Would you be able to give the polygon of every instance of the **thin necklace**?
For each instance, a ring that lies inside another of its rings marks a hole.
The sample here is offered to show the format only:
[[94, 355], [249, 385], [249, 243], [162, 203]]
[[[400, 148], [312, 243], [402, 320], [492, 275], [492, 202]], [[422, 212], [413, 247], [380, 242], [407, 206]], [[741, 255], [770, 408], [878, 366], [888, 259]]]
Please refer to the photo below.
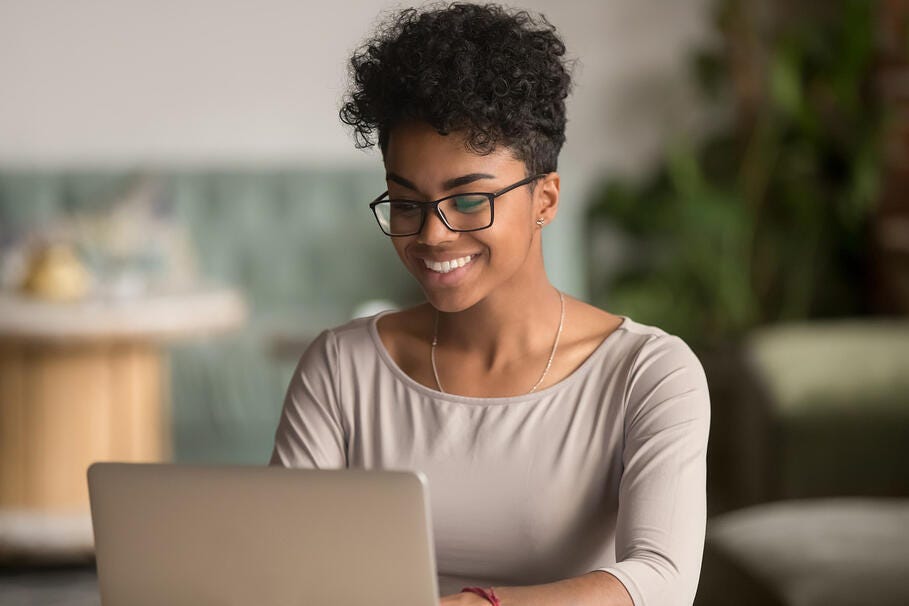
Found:
[[[562, 292], [558, 290], [560, 299], [560, 320], [557, 333], [552, 348], [550, 355], [544, 370], [541, 376], [528, 393], [533, 393], [542, 383], [550, 369], [557, 349], [564, 325], [565, 311], [564, 297]], [[436, 365], [435, 354], [437, 344], [438, 322], [439, 314], [437, 309], [435, 315], [433, 338], [431, 348], [431, 364], [435, 380], [439, 391], [443, 393], [448, 393], [442, 388]]]

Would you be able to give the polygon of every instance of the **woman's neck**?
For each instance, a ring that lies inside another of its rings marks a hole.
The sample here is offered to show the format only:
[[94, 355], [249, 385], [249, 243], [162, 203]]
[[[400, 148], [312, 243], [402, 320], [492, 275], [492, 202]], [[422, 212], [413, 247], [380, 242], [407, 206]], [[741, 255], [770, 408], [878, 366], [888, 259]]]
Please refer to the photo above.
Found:
[[437, 336], [439, 347], [443, 347], [450, 352], [468, 353], [480, 357], [483, 366], [491, 370], [513, 362], [531, 352], [541, 351], [550, 349], [559, 326], [562, 306], [559, 291], [544, 278], [529, 288], [525, 282], [519, 293], [504, 284], [474, 306], [459, 312], [438, 312]]

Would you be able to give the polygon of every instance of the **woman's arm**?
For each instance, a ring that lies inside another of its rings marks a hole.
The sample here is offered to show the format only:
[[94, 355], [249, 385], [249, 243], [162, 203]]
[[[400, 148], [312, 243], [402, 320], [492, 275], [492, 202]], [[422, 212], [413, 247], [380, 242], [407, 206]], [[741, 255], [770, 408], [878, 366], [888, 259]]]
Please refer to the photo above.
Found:
[[[685, 343], [677, 337], [665, 335], [651, 339], [639, 351], [632, 366], [625, 389], [624, 440], [615, 545], [616, 563], [581, 576], [543, 585], [495, 588], [505, 606], [568, 606], [594, 604], [633, 606], [689, 606], [693, 601], [699, 577], [706, 525], [706, 453], [710, 420], [710, 406], [706, 380], [701, 364]], [[445, 597], [441, 604], [483, 605], [484, 599], [473, 594]]]
[[[634, 606], [630, 595], [620, 581], [610, 573], [602, 571], [594, 571], [581, 576], [546, 584], [529, 586], [495, 587], [494, 591], [503, 606]], [[443, 597], [440, 606], [488, 606], [488, 600], [472, 593], [462, 593]]]
[[710, 420], [710, 406], [707, 382], [700, 362], [684, 341], [675, 336], [665, 335], [650, 339], [638, 353], [629, 375], [625, 393], [624, 441], [615, 544], [617, 563], [600, 569], [613, 574], [628, 590], [636, 606], [689, 606], [693, 603], [699, 578], [706, 528], [706, 457]]
[[346, 438], [337, 395], [338, 391], [336, 374], [334, 370], [337, 366], [337, 346], [332, 331], [323, 331], [309, 346], [299, 361], [289, 385], [276, 432], [274, 445], [269, 465], [303, 468], [330, 469], [347, 467]]

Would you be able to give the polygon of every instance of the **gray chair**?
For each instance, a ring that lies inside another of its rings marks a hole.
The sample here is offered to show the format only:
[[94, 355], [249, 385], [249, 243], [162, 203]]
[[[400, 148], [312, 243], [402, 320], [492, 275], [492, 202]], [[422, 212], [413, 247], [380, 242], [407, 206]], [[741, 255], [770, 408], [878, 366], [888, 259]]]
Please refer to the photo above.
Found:
[[696, 606], [841, 606], [909, 604], [909, 319], [877, 319], [812, 322], [769, 327], [754, 332], [744, 343], [746, 373], [741, 377], [737, 421], [722, 429], [735, 432], [727, 441], [738, 444], [737, 473], [751, 504], [710, 518]]
[[904, 606], [909, 604], [909, 498], [830, 498], [782, 501], [758, 505], [718, 516], [709, 521], [702, 576], [696, 602], [697, 606]]

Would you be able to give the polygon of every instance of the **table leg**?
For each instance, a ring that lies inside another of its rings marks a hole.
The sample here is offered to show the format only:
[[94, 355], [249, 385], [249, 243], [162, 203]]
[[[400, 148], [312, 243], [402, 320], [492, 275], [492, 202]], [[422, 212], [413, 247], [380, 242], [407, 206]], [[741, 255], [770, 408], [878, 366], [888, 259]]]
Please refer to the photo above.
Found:
[[[35, 533], [52, 532], [53, 520], [66, 520], [65, 525], [71, 529], [73, 519], [85, 519], [89, 510], [86, 469], [94, 461], [158, 461], [171, 459], [170, 432], [170, 406], [166, 395], [167, 367], [159, 348], [147, 343], [36, 344], [31, 343], [0, 343], [0, 554], [11, 549], [10, 542], [21, 542], [20, 532], [24, 526], [35, 525]], [[16, 520], [17, 529], [10, 529], [11, 520]]]

